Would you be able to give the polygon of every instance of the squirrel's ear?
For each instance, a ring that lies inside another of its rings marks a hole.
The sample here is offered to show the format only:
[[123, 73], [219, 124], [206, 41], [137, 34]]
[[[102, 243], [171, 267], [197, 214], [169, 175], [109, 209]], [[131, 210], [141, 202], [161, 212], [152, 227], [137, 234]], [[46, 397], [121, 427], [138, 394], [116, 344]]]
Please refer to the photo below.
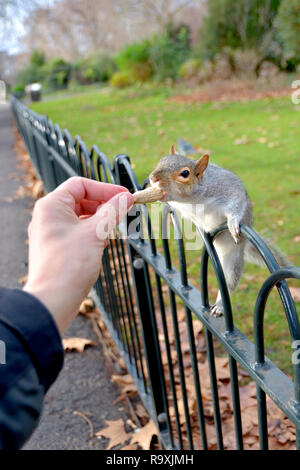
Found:
[[177, 154], [177, 152], [176, 152], [174, 144], [173, 144], [170, 149], [170, 153], [168, 154], [173, 155]]
[[195, 173], [198, 179], [199, 178], [200, 178], [204, 172], [207, 167], [209, 159], [209, 155], [207, 154], [205, 154], [196, 162], [195, 167]]

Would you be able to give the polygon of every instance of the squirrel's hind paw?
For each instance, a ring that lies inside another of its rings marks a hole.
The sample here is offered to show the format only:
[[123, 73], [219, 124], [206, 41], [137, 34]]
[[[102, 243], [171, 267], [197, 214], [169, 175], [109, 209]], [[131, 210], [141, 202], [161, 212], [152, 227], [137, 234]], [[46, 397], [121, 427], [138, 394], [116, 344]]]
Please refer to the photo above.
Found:
[[239, 222], [237, 218], [228, 219], [227, 223], [228, 227], [228, 228], [236, 244], [238, 244], [240, 241], [240, 231]]
[[224, 312], [223, 307], [222, 300], [217, 300], [215, 304], [210, 308], [210, 314], [215, 317], [217, 317], [221, 316]]

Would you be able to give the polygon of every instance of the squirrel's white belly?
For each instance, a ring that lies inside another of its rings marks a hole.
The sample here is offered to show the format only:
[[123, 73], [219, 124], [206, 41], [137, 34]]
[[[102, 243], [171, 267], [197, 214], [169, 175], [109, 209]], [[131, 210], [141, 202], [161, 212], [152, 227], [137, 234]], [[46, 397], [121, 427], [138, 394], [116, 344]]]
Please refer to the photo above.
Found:
[[213, 207], [209, 207], [209, 211], [206, 206], [202, 204], [195, 204], [183, 203], [175, 201], [168, 202], [170, 206], [179, 211], [182, 217], [190, 220], [197, 225], [202, 229], [207, 232], [211, 231], [215, 229], [224, 223], [227, 219], [217, 209]]

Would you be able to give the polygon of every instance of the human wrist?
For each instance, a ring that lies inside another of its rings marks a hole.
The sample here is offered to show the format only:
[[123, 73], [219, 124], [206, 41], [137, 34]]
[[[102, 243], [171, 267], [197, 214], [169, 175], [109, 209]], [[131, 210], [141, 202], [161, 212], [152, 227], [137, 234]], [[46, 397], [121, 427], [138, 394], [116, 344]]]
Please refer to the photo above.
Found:
[[52, 282], [50, 286], [48, 286], [44, 283], [29, 282], [26, 283], [23, 289], [25, 291], [36, 297], [48, 309], [54, 320], [61, 335], [63, 335], [65, 331], [75, 316], [78, 311], [74, 305], [74, 302], [68, 301], [64, 289], [57, 285], [57, 286]]

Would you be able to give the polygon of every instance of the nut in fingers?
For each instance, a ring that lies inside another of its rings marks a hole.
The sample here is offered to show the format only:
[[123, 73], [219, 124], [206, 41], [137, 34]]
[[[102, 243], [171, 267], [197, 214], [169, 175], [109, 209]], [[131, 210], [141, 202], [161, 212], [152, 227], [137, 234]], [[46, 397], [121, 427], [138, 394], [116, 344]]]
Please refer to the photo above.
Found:
[[133, 194], [134, 202], [136, 204], [140, 204], [153, 202], [161, 200], [163, 198], [164, 194], [163, 190], [157, 187], [150, 187], [148, 188], [137, 192]]

